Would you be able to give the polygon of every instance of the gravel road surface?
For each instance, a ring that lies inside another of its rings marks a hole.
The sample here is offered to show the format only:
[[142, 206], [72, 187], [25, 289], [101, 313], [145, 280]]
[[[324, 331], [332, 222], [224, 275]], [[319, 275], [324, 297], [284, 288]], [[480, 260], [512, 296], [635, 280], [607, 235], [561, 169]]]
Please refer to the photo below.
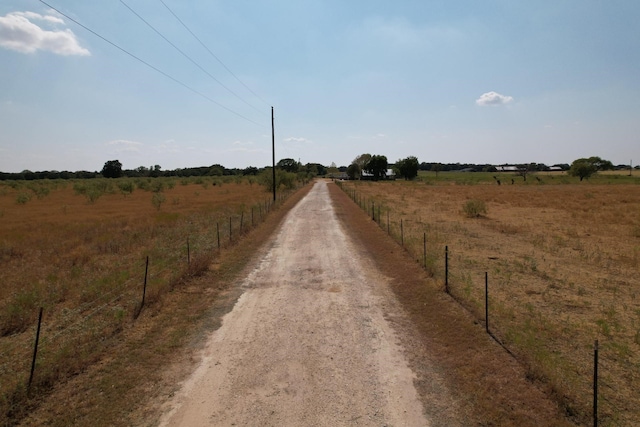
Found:
[[410, 369], [396, 335], [386, 318], [402, 316], [382, 276], [363, 252], [353, 244], [337, 218], [325, 182], [317, 182], [308, 195], [292, 209], [242, 285], [245, 290], [232, 311], [224, 317], [222, 326], [210, 336], [201, 356], [201, 363], [168, 404], [160, 425], [168, 426], [430, 426], [413, 383], [414, 375]]

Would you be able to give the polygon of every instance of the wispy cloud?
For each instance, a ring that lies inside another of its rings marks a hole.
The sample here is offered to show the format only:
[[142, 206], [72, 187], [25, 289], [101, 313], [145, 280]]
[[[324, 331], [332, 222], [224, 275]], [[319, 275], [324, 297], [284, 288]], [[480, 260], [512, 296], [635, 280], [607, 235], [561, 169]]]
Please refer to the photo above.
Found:
[[114, 140], [106, 142], [106, 145], [114, 147], [114, 151], [119, 152], [140, 152], [140, 148], [141, 148], [143, 144], [139, 142], [126, 140]]
[[[39, 51], [48, 51], [59, 55], [68, 56], [76, 55], [83, 56], [90, 55], [89, 49], [81, 47], [76, 36], [70, 29], [60, 29], [54, 27], [65, 24], [61, 18], [50, 14], [44, 15], [32, 12], [12, 12], [0, 18], [0, 46], [18, 52], [29, 54]], [[48, 29], [42, 28], [45, 24], [54, 28]]]
[[496, 92], [492, 91], [483, 94], [475, 101], [477, 105], [482, 106], [492, 106], [505, 105], [510, 103], [513, 101], [513, 97], [500, 94]]
[[306, 138], [300, 137], [290, 137], [283, 139], [283, 142], [304, 143], [312, 143], [312, 141]]
[[259, 148], [255, 147], [255, 143], [252, 141], [243, 141], [237, 140], [232, 143], [232, 148], [225, 151], [232, 152], [258, 153], [265, 153], [268, 151], [263, 148]]

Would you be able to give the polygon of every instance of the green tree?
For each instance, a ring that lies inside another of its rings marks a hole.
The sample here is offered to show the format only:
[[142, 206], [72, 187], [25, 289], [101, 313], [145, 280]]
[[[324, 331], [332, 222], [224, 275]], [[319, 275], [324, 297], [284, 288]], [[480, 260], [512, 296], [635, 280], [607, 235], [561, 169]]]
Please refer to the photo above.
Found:
[[418, 159], [414, 156], [410, 156], [408, 157], [397, 161], [395, 165], [395, 169], [397, 174], [402, 177], [406, 180], [413, 180], [418, 174], [419, 165]]
[[122, 165], [120, 161], [116, 160], [110, 160], [105, 163], [101, 172], [102, 176], [106, 178], [117, 178], [121, 177], [123, 173], [122, 170]]
[[250, 175], [254, 176], [258, 174], [259, 171], [257, 167], [250, 166], [250, 167], [245, 168], [243, 171], [243, 175]]
[[579, 177], [581, 182], [584, 178], [588, 178], [600, 171], [607, 170], [613, 170], [614, 166], [611, 161], [603, 159], [597, 156], [593, 156], [588, 158], [581, 158], [574, 161], [569, 169], [569, 175]]
[[353, 180], [360, 179], [361, 173], [361, 169], [359, 165], [355, 163], [352, 163], [347, 169], [347, 174], [349, 177], [349, 179]]
[[380, 155], [373, 155], [365, 165], [363, 170], [373, 175], [373, 179], [376, 180], [385, 179], [388, 167], [388, 162], [386, 156]]
[[570, 176], [579, 177], [580, 181], [586, 178], [587, 179], [597, 172], [597, 168], [595, 164], [588, 159], [584, 158], [580, 158], [572, 162], [571, 166], [568, 172]]
[[300, 166], [298, 162], [293, 159], [289, 158], [284, 158], [286, 159], [281, 159], [277, 164], [276, 166], [281, 169], [286, 171], [287, 172], [298, 172]]
[[602, 159], [597, 156], [593, 156], [589, 158], [588, 157], [587, 161], [594, 165], [598, 171], [611, 170], [615, 168], [611, 161]]
[[364, 170], [365, 165], [368, 163], [372, 156], [371, 154], [365, 153], [356, 157], [352, 162], [352, 164], [354, 164], [358, 165], [361, 171]]

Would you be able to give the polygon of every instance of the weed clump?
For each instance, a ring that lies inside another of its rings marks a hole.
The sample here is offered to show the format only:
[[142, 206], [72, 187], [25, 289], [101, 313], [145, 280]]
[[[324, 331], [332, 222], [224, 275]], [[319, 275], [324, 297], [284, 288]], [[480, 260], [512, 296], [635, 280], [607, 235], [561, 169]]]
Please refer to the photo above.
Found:
[[477, 218], [487, 214], [487, 210], [485, 202], [481, 200], [473, 199], [467, 201], [463, 206], [463, 211], [467, 217], [472, 218]]

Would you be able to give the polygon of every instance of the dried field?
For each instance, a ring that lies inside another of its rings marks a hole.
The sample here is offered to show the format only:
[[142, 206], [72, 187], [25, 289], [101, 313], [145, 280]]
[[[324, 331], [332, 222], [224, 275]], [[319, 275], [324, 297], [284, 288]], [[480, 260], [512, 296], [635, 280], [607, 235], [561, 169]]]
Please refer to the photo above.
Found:
[[[526, 366], [530, 380], [543, 382], [567, 415], [580, 423], [589, 423], [593, 399], [592, 389], [594, 340], [599, 339], [600, 372], [599, 409], [600, 425], [637, 425], [640, 421], [639, 389], [640, 383], [640, 188], [633, 176], [621, 181], [629, 184], [610, 185], [612, 177], [602, 178], [609, 184], [581, 183], [567, 177], [530, 176], [525, 186], [519, 177], [514, 185], [496, 185], [491, 176], [478, 179], [466, 173], [463, 186], [441, 172], [439, 181], [430, 176], [416, 182], [343, 182], [342, 187], [400, 242], [403, 234], [405, 247], [418, 263], [426, 263], [426, 269], [444, 284], [444, 246], [449, 248], [449, 282], [451, 294], [474, 313], [479, 322], [484, 322], [484, 297], [485, 271], [489, 278], [490, 330]], [[484, 202], [487, 213], [479, 217], [467, 217], [463, 208], [470, 199]], [[426, 258], [424, 252], [424, 235], [428, 244]]]
[[35, 401], [27, 397], [26, 385], [29, 378], [39, 308], [44, 307], [43, 323], [35, 375], [32, 387], [32, 396], [51, 389], [57, 383], [78, 374], [101, 359], [120, 333], [132, 327], [141, 308], [146, 257], [149, 257], [149, 272], [144, 311], [159, 301], [161, 297], [183, 281], [206, 271], [219, 246], [224, 247], [263, 219], [269, 207], [270, 196], [261, 185], [237, 178], [221, 178], [112, 180], [10, 182], [0, 183], [0, 419], [0, 425], [21, 418]]

